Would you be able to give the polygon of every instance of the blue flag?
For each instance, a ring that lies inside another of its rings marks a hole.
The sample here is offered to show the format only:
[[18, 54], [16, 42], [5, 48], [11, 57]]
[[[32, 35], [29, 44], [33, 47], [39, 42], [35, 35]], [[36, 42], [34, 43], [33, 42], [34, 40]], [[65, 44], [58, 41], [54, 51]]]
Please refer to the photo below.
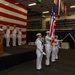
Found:
[[71, 35], [74, 39], [75, 42], [75, 29], [70, 32]]

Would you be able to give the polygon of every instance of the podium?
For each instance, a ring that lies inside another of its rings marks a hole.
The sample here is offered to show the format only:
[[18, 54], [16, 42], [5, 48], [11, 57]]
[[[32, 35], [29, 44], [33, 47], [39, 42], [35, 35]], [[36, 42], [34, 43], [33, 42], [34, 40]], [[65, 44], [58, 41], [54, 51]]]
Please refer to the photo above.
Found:
[[4, 31], [0, 30], [0, 54], [3, 53], [3, 41]]

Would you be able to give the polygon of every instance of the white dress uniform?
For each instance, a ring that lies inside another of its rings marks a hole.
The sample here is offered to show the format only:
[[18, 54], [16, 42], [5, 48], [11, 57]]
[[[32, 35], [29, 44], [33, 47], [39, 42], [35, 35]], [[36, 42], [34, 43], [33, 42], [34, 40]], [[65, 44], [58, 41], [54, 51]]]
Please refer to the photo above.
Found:
[[50, 60], [51, 48], [51, 41], [50, 43], [51, 39], [48, 35], [46, 35], [45, 40], [46, 43], [45, 44], [46, 58], [45, 66], [46, 65], [50, 65]]
[[52, 46], [52, 56], [51, 61], [54, 62], [55, 62], [55, 59], [58, 59], [58, 55], [59, 45], [59, 41], [60, 41], [62, 40], [55, 39], [54, 42], [54, 46]]
[[[36, 48], [36, 53], [37, 57], [36, 62], [36, 69], [38, 70], [42, 69], [42, 64], [41, 66], [42, 62], [43, 55], [47, 55], [43, 52], [43, 47], [42, 42], [40, 38], [37, 38], [35, 42]], [[39, 33], [36, 35], [41, 35], [41, 33]]]
[[58, 55], [59, 49], [59, 42], [62, 42], [62, 40], [55, 39], [55, 59], [58, 59]]
[[18, 45], [21, 45], [22, 41], [22, 32], [20, 30], [18, 33]]
[[10, 29], [7, 29], [6, 32], [6, 46], [9, 47], [10, 47], [9, 42], [10, 44]]
[[55, 59], [58, 59], [58, 55], [59, 45], [59, 40], [57, 39], [55, 39]]
[[51, 61], [54, 62], [55, 62], [55, 56], [56, 58], [55, 54], [56, 55], [55, 51], [56, 53], [55, 49], [56, 50], [55, 46], [55, 42], [53, 46], [52, 45], [52, 50]]
[[15, 28], [12, 32], [12, 38], [13, 46], [16, 46], [16, 34], [17, 32]]

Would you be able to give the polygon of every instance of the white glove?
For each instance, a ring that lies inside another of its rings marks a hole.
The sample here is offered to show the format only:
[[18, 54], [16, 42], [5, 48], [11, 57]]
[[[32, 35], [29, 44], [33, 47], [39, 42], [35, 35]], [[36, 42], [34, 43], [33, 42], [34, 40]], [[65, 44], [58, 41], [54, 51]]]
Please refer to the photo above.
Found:
[[43, 51], [43, 55], [46, 55], [45, 51], [44, 53]]

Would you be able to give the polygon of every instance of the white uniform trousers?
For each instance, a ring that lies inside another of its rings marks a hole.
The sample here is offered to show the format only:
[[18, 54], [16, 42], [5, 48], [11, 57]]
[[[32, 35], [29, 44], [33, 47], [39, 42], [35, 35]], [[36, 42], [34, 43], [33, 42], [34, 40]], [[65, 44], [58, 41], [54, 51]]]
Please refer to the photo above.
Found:
[[39, 70], [42, 68], [42, 63], [43, 53], [41, 53], [37, 48], [36, 53], [37, 57], [36, 62], [36, 69]]
[[10, 35], [6, 35], [6, 46], [9, 47], [10, 45], [9, 46], [10, 40]]
[[45, 65], [50, 65], [50, 61], [51, 49], [50, 44], [46, 44], [45, 47], [46, 54], [46, 58]]
[[16, 46], [16, 35], [13, 35], [12, 38], [13, 46]]
[[55, 49], [56, 51], [55, 46], [52, 46], [52, 50], [51, 61], [54, 62], [55, 62], [56, 53]]
[[22, 42], [21, 36], [18, 36], [18, 45], [21, 45], [21, 40]]
[[58, 55], [59, 47], [58, 45], [56, 46], [55, 47], [55, 59], [58, 59]]

